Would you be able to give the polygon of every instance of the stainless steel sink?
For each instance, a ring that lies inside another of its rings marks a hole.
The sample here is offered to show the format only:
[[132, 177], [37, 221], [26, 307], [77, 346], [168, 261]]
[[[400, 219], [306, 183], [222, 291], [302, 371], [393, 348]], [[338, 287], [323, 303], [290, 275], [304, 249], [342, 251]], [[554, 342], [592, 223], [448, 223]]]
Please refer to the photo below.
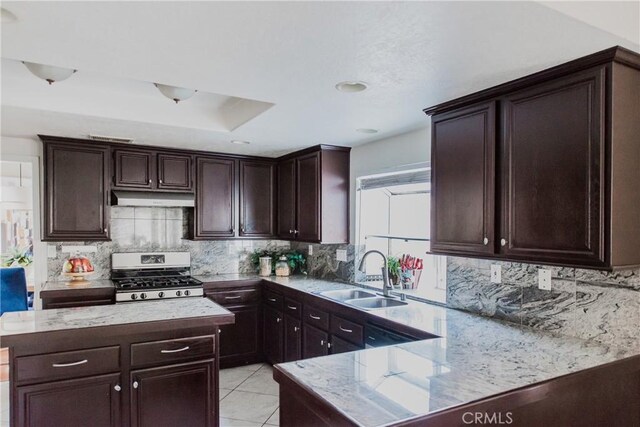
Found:
[[368, 309], [374, 309], [401, 306], [407, 305], [407, 303], [399, 300], [374, 296], [373, 297], [345, 300], [344, 303], [352, 305], [359, 308]]
[[363, 299], [368, 298], [375, 297], [375, 293], [367, 292], [362, 290], [352, 289], [345, 289], [341, 290], [335, 290], [319, 292], [319, 294], [328, 298], [340, 301], [353, 300]]

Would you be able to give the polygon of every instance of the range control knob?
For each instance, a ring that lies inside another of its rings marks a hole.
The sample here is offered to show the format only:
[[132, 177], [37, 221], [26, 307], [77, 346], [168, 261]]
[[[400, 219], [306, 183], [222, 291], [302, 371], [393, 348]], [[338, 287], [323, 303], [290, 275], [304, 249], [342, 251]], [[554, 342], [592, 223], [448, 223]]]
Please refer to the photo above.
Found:
[[177, 292], [176, 290], [176, 296], [178, 296], [178, 297], [182, 295], [182, 292], [178, 290]]
[[158, 293], [158, 297], [160, 298], [164, 297], [165, 293], [161, 291], [161, 292]]
[[132, 300], [136, 300], [138, 296], [136, 295], [138, 294], [131, 294], [131, 298]]
[[184, 293], [185, 296], [189, 296], [191, 292], [189, 290], [185, 290]]
[[140, 296], [141, 299], [146, 299], [147, 297], [146, 293], [141, 293]]

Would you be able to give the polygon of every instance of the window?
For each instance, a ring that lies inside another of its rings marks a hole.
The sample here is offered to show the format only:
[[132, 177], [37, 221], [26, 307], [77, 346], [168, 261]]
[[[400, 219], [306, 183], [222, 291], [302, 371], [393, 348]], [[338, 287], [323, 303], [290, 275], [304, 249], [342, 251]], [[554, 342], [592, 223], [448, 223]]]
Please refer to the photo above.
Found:
[[[406, 268], [401, 276], [405, 277], [404, 283], [401, 277], [391, 276], [396, 291], [442, 303], [446, 302], [446, 257], [427, 254], [430, 250], [430, 170], [427, 168], [388, 174], [358, 178], [357, 209], [357, 244], [364, 246], [364, 250], [378, 250], [395, 260], [404, 256], [422, 260], [422, 270]], [[362, 278], [368, 285], [381, 286], [381, 263], [373, 258], [367, 260], [366, 277]]]

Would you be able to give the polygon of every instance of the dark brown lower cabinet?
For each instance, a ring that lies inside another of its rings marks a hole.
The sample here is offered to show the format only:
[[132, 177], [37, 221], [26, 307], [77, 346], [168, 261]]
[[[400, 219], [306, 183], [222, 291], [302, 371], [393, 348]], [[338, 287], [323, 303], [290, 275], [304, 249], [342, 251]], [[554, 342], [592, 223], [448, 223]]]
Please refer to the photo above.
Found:
[[318, 357], [328, 355], [328, 347], [329, 337], [328, 333], [305, 323], [303, 333], [302, 357], [307, 358]]
[[178, 426], [210, 426], [216, 424], [214, 419], [217, 398], [217, 389], [213, 382], [215, 367], [214, 359], [200, 362], [155, 368], [137, 370], [131, 372], [131, 425], [135, 427]]
[[84, 427], [90, 421], [91, 426], [98, 427], [115, 427], [121, 425], [120, 418], [121, 392], [115, 390], [120, 384], [120, 374], [111, 374], [78, 379], [61, 381], [18, 387], [17, 392], [18, 405], [17, 426], [47, 426]]
[[220, 367], [227, 367], [259, 362], [261, 357], [261, 335], [259, 325], [260, 307], [256, 305], [249, 306], [227, 307], [235, 316], [235, 324], [224, 325], [219, 328], [220, 354]]
[[283, 313], [268, 306], [265, 306], [263, 310], [263, 331], [264, 343], [263, 350], [265, 358], [269, 363], [274, 364], [281, 363], [284, 359], [284, 338]]
[[334, 335], [331, 335], [331, 354], [336, 354], [348, 352], [353, 351], [361, 350], [363, 347], [353, 344]]
[[302, 358], [302, 326], [300, 320], [286, 314], [284, 318], [285, 319], [284, 348], [284, 361], [287, 362], [298, 360]]

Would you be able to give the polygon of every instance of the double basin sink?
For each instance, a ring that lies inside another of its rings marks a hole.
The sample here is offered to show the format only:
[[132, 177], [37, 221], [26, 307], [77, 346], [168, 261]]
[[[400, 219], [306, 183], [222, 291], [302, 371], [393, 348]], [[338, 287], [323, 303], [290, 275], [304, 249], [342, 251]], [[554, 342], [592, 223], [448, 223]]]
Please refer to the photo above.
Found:
[[359, 308], [367, 310], [378, 309], [407, 305], [407, 303], [399, 300], [378, 296], [374, 293], [362, 290], [352, 289], [345, 289], [343, 290], [335, 290], [319, 292], [318, 294], [331, 299]]

